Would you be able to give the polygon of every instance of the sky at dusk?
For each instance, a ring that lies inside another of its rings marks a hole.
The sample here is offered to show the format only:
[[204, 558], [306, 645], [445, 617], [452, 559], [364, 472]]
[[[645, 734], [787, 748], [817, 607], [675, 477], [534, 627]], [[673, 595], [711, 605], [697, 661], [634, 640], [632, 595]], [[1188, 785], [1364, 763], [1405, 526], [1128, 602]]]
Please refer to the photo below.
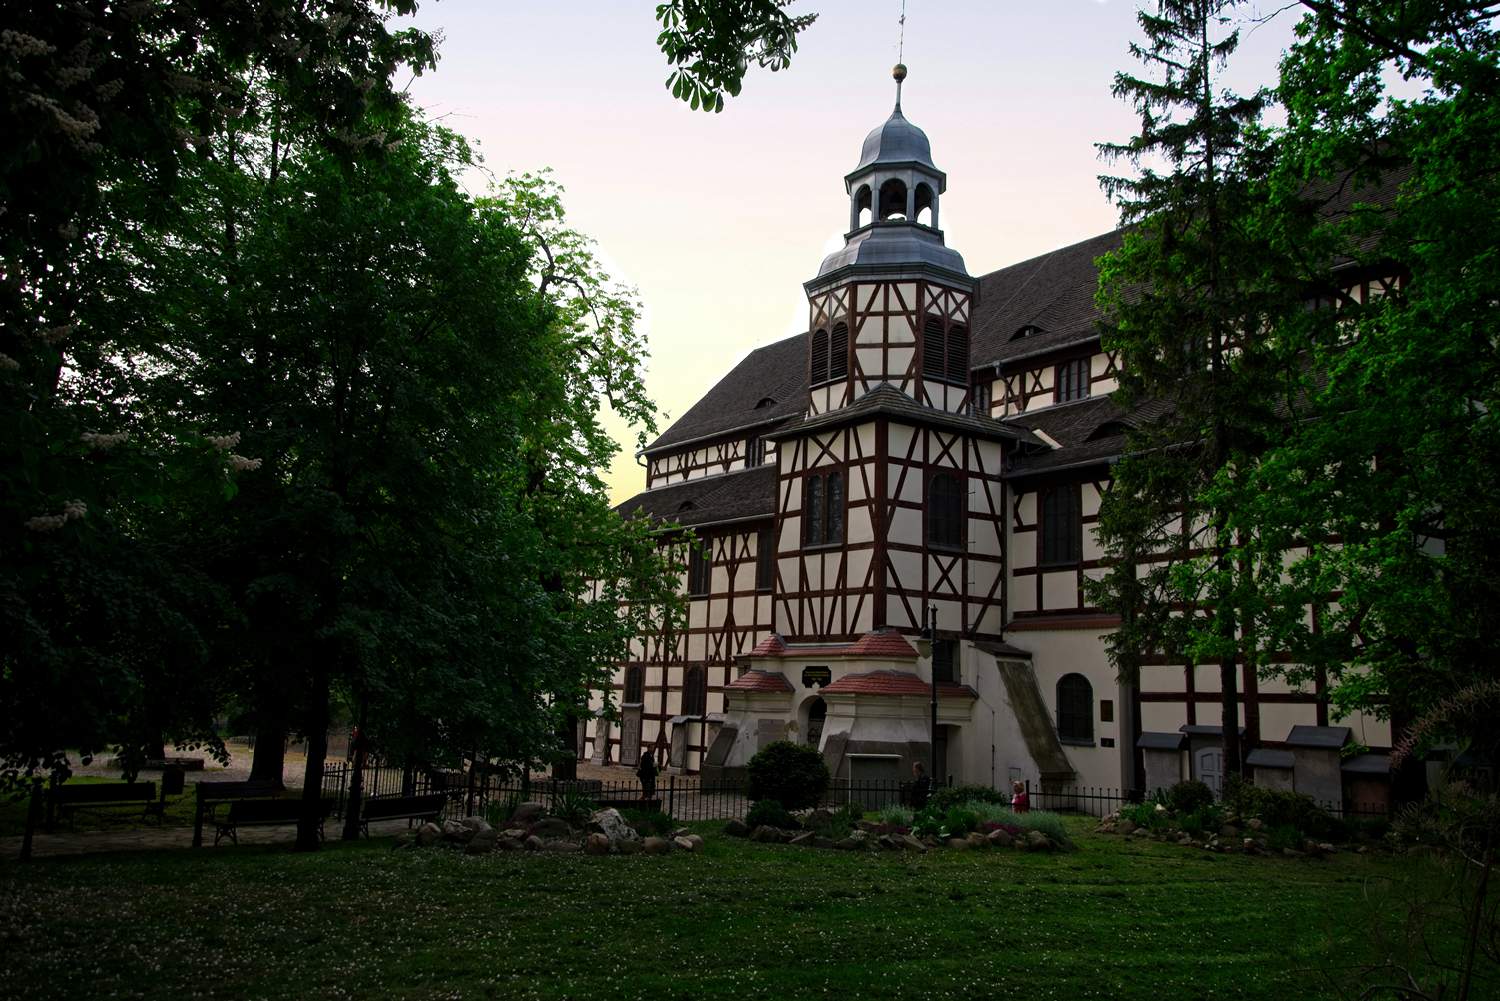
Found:
[[[806, 329], [806, 305], [801, 286], [841, 241], [849, 210], [842, 178], [858, 161], [861, 142], [892, 111], [900, 0], [798, 0], [791, 12], [819, 13], [787, 71], [751, 71], [742, 93], [715, 116], [692, 111], [663, 87], [669, 70], [655, 43], [654, 0], [427, 0], [414, 21], [442, 35], [439, 69], [412, 82], [410, 92], [423, 111], [478, 142], [488, 168], [498, 174], [552, 168], [563, 187], [572, 226], [592, 236], [613, 276], [639, 289], [650, 339], [649, 390], [663, 412], [663, 429], [750, 350]], [[1115, 71], [1135, 68], [1126, 47], [1139, 37], [1133, 0], [908, 0], [904, 58], [911, 71], [903, 94], [903, 113], [930, 136], [935, 163], [949, 175], [941, 216], [947, 241], [977, 276], [1114, 228], [1117, 213], [1099, 191], [1095, 142], [1128, 139], [1137, 123], [1131, 110], [1110, 94]], [[1296, 15], [1267, 2], [1265, 24], [1248, 24], [1227, 82], [1242, 89], [1274, 81], [1277, 56], [1291, 42]], [[632, 433], [620, 424], [623, 450], [608, 479], [616, 501], [645, 487]]]

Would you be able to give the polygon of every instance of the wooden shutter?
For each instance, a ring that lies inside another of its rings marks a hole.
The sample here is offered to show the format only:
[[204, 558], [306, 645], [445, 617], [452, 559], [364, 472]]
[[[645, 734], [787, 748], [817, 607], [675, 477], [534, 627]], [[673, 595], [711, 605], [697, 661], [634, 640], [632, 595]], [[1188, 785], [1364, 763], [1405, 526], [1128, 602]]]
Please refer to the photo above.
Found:
[[939, 379], [943, 378], [945, 373], [944, 352], [944, 338], [943, 323], [936, 317], [928, 316], [924, 325], [922, 371], [923, 377]]
[[949, 381], [964, 384], [968, 383], [968, 338], [966, 328], [960, 324], [954, 324], [949, 329], [947, 335], [947, 374]]
[[810, 355], [811, 366], [810, 371], [811, 384], [815, 385], [828, 381], [829, 347], [828, 331], [818, 330], [812, 336]]
[[846, 377], [848, 369], [848, 328], [845, 323], [841, 322], [833, 326], [831, 339], [829, 361], [829, 380], [835, 380]]

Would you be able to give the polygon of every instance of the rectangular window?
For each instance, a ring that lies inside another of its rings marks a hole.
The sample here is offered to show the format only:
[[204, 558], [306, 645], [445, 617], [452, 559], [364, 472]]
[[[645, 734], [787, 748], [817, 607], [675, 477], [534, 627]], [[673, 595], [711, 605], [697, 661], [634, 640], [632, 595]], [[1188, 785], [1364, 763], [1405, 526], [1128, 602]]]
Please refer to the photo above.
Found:
[[932, 645], [932, 667], [934, 680], [940, 683], [958, 683], [957, 641], [953, 639], [934, 639]]
[[810, 476], [805, 481], [804, 506], [804, 544], [811, 546], [842, 543], [844, 535], [844, 496], [842, 474], [835, 472]]
[[977, 383], [973, 388], [971, 410], [977, 416], [986, 417], [990, 415], [991, 399], [991, 387], [989, 382]]
[[761, 437], [752, 436], [746, 440], [746, 457], [745, 464], [746, 468], [757, 467], [765, 463], [765, 442]]
[[757, 538], [757, 555], [756, 586], [758, 590], [769, 591], [773, 588], [775, 564], [775, 548], [774, 531], [770, 528], [764, 528], [759, 531]]
[[703, 596], [708, 594], [710, 579], [710, 559], [708, 553], [709, 542], [703, 541], [701, 548], [695, 548], [690, 552], [688, 566], [688, 592], [690, 596]]
[[1100, 702], [1100, 718], [1101, 722], [1114, 722], [1114, 705], [1113, 700], [1103, 698]]
[[824, 480], [823, 476], [810, 476], [806, 481], [804, 504], [804, 536], [805, 544], [812, 545], [822, 544], [825, 540], [825, 526]]
[[1089, 358], [1082, 358], [1061, 363], [1055, 369], [1055, 401], [1059, 403], [1086, 398], [1090, 395], [1089, 380]]
[[1040, 499], [1040, 543], [1039, 564], [1046, 566], [1078, 563], [1081, 558], [1081, 527], [1080, 490], [1079, 484], [1066, 484], [1043, 489]]

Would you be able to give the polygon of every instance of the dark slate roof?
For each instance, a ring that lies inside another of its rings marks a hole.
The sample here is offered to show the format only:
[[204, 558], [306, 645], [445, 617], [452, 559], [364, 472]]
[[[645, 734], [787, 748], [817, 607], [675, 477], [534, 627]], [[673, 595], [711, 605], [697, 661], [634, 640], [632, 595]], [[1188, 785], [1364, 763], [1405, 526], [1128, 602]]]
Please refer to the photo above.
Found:
[[1182, 733], [1145, 731], [1140, 734], [1136, 742], [1136, 747], [1141, 749], [1164, 750], [1176, 751], [1181, 750], [1186, 746], [1186, 736]]
[[1352, 730], [1348, 727], [1295, 725], [1284, 743], [1289, 746], [1337, 750], [1343, 747], [1352, 737]]
[[[1097, 285], [1096, 258], [1120, 245], [1121, 231], [1115, 230], [982, 276], [978, 302], [972, 325], [971, 366], [975, 368], [1097, 340], [1095, 297]], [[1026, 326], [1038, 328], [1038, 332], [1017, 338], [1017, 332]]]
[[[1223, 730], [1222, 725], [1190, 724], [1185, 724], [1179, 727], [1180, 732], [1189, 736], [1222, 736]], [[1243, 735], [1245, 727], [1238, 727], [1239, 732]]]
[[881, 383], [850, 405], [813, 416], [777, 429], [767, 437], [779, 438], [808, 432], [879, 414], [923, 425], [934, 425], [993, 439], [1002, 438], [1041, 444], [1026, 428], [1008, 426], [993, 418], [946, 412], [920, 404], [889, 383]]
[[1346, 773], [1376, 775], [1387, 775], [1391, 772], [1390, 755], [1381, 753], [1366, 753], [1353, 756], [1343, 762], [1340, 769]]
[[1295, 764], [1295, 754], [1291, 751], [1266, 748], [1257, 748], [1250, 751], [1246, 758], [1246, 762], [1249, 766], [1259, 768], [1292, 769]]
[[1126, 445], [1126, 429], [1137, 428], [1159, 421], [1169, 413], [1169, 405], [1157, 402], [1149, 402], [1127, 412], [1106, 395], [1044, 408], [1035, 412], [1007, 418], [1003, 423], [1033, 432], [1041, 432], [1056, 441], [1062, 448], [1017, 455], [1008, 476], [1017, 477], [1074, 466], [1108, 462], [1122, 454]]
[[1032, 653], [1015, 646], [1006, 642], [976, 641], [974, 647], [999, 659], [1021, 659], [1028, 660], [1032, 659]]
[[[806, 336], [804, 332], [755, 350], [729, 372], [644, 451], [650, 453], [692, 440], [752, 426], [773, 424], [801, 414], [807, 405], [806, 358]], [[773, 399], [773, 403], [758, 409], [756, 405], [764, 398]]]
[[771, 518], [775, 513], [776, 466], [766, 465], [747, 470], [691, 480], [643, 491], [621, 504], [615, 509], [626, 516], [643, 516], [664, 521], [674, 521], [686, 526], [704, 525], [762, 517]]

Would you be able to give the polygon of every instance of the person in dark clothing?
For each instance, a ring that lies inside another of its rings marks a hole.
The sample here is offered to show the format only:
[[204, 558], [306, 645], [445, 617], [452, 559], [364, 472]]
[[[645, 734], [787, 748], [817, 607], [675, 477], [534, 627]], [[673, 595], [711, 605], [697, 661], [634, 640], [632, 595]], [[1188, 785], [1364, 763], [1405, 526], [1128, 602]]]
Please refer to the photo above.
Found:
[[920, 761], [914, 761], [912, 770], [913, 774], [913, 780], [911, 788], [911, 803], [913, 811], [919, 811], [925, 808], [931, 793], [931, 781], [925, 773], [925, 769]]
[[642, 799], [647, 800], [655, 799], [655, 788], [658, 771], [654, 753], [648, 752], [642, 756], [636, 773], [642, 785]]

